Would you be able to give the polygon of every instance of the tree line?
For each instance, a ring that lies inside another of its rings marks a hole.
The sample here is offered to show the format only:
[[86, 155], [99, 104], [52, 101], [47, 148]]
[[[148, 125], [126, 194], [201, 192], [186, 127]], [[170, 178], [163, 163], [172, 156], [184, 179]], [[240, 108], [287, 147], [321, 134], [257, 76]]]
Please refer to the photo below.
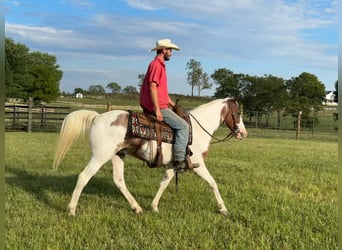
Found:
[[[325, 85], [313, 74], [306, 72], [301, 73], [300, 75], [287, 80], [273, 75], [253, 76], [247, 74], [237, 73], [225, 68], [218, 68], [209, 76], [217, 86], [214, 97], [218, 98], [231, 97], [236, 97], [243, 106], [244, 114], [249, 116], [250, 120], [255, 115], [266, 115], [266, 121], [268, 115], [273, 112], [278, 113], [278, 126], [280, 126], [281, 115], [291, 115], [295, 117], [300, 113], [303, 119], [307, 119], [312, 112], [317, 112], [322, 109], [322, 103], [325, 98]], [[186, 66], [188, 70], [188, 83], [192, 88], [192, 96], [196, 87], [199, 96], [201, 90], [211, 88], [213, 84], [209, 82], [209, 78], [207, 73], [202, 70], [201, 63], [194, 59], [190, 59]], [[335, 102], [338, 102], [338, 80], [335, 83]]]
[[[123, 89], [118, 82], [111, 82], [106, 85], [107, 90], [108, 88], [111, 94], [117, 94], [134, 95], [139, 93], [136, 87], [131, 85], [125, 86]], [[106, 94], [106, 90], [105, 89], [102, 85], [96, 84], [91, 84], [87, 90], [79, 87], [75, 88], [73, 94], [79, 93], [93, 95], [102, 95]]]

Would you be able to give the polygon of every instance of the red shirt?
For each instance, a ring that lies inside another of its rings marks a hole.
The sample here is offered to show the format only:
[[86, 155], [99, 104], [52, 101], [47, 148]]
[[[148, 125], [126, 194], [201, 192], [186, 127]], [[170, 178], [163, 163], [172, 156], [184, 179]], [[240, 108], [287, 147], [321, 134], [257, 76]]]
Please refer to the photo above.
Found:
[[160, 109], [168, 108], [169, 102], [169, 98], [167, 80], [166, 70], [165, 63], [160, 59], [156, 56], [154, 60], [150, 62], [140, 91], [140, 105], [144, 108], [151, 112], [155, 111], [154, 110], [154, 106], [150, 94], [150, 85], [153, 81], [156, 83], [158, 92], [158, 100]]

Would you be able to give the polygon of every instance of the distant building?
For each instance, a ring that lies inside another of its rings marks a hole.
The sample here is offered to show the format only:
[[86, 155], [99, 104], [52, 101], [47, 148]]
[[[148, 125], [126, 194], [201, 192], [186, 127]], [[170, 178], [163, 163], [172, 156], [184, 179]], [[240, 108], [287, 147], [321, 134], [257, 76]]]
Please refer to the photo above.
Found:
[[333, 91], [326, 91], [325, 94], [325, 99], [323, 103], [323, 105], [332, 106], [336, 106], [339, 104], [334, 101], [335, 97], [335, 93], [334, 95]]
[[76, 93], [75, 96], [75, 98], [80, 99], [84, 98], [83, 97], [83, 94], [81, 93]]

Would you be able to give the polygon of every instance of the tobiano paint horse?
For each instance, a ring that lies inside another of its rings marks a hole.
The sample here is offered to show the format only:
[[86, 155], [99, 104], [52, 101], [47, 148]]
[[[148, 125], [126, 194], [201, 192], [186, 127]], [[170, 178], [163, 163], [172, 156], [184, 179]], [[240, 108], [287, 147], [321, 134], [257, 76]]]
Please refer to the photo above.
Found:
[[[127, 153], [132, 155], [141, 160], [149, 163], [153, 162], [156, 155], [157, 142], [138, 138], [126, 138], [128, 122], [128, 111], [119, 110], [115, 110], [100, 114], [94, 111], [84, 110], [80, 110], [69, 113], [65, 118], [63, 122], [58, 141], [53, 166], [55, 170], [63, 159], [65, 155], [75, 141], [82, 135], [89, 135], [92, 157], [84, 170], [80, 173], [68, 207], [70, 215], [75, 215], [76, 209], [82, 190], [88, 182], [98, 171], [105, 163], [111, 160], [113, 169], [113, 181], [127, 200], [135, 213], [142, 213], [143, 210], [137, 202], [126, 186], [124, 176], [124, 166], [123, 155]], [[193, 169], [192, 171], [204, 179], [209, 185], [213, 191], [218, 204], [219, 210], [222, 214], [227, 214], [227, 209], [221, 196], [216, 182], [208, 170], [204, 161], [208, 153], [209, 146], [215, 132], [221, 123], [225, 123], [232, 132], [225, 138], [236, 137], [241, 139], [248, 136], [244, 125], [237, 101], [234, 99], [226, 98], [224, 99], [218, 99], [202, 105], [190, 111], [189, 114], [191, 119], [193, 138], [190, 147], [192, 152], [191, 163], [198, 163], [199, 167]], [[163, 163], [166, 167], [166, 171], [159, 188], [151, 204], [153, 211], [158, 212], [158, 203], [164, 191], [174, 176], [175, 172], [172, 167], [172, 144], [168, 143], [162, 143]]]

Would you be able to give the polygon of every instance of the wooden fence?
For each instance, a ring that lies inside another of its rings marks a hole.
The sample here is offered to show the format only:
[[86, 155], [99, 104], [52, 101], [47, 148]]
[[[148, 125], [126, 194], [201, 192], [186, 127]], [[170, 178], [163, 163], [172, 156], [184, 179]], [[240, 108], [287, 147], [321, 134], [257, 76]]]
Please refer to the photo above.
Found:
[[59, 132], [62, 123], [66, 115], [71, 112], [71, 107], [64, 107], [40, 105], [33, 105], [29, 103], [28, 105], [14, 104], [5, 104], [5, 131], [25, 131], [29, 132], [34, 131], [49, 132]]

